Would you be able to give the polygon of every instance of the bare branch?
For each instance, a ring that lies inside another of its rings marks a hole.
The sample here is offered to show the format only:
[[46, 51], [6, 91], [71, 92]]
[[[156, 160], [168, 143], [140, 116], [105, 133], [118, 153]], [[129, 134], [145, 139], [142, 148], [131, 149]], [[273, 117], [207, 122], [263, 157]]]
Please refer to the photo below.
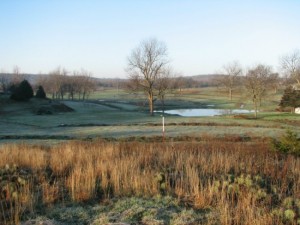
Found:
[[245, 87], [248, 93], [249, 98], [251, 99], [254, 105], [255, 115], [256, 118], [257, 116], [258, 108], [261, 103], [262, 99], [270, 85], [270, 79], [272, 79], [272, 72], [271, 67], [263, 65], [259, 65], [249, 70], [245, 78]]
[[242, 73], [242, 68], [238, 62], [236, 61], [233, 62], [228, 64], [224, 66], [223, 65], [222, 73], [225, 74], [217, 79], [216, 80], [217, 84], [222, 87], [225, 88], [229, 95], [229, 99], [232, 100], [232, 97], [233, 91], [237, 84], [240, 75], [241, 77]]
[[167, 49], [165, 44], [154, 39], [149, 39], [140, 43], [140, 45], [132, 51], [130, 56], [128, 58], [128, 64], [127, 71], [129, 74], [130, 83], [126, 85], [134, 91], [143, 90], [147, 97], [148, 98], [150, 114], [153, 115], [153, 106], [155, 91], [156, 82], [158, 81], [162, 73], [164, 73], [167, 63], [168, 65], [167, 53]]
[[291, 79], [297, 83], [297, 85], [300, 85], [300, 52], [299, 50], [295, 50], [295, 51], [280, 58], [281, 67], [285, 74], [289, 79]]

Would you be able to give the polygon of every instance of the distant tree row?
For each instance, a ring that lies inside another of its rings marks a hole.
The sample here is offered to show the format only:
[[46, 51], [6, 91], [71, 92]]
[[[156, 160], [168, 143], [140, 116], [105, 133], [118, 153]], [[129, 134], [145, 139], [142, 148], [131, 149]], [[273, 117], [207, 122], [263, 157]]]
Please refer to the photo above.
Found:
[[13, 71], [11, 74], [1, 71], [0, 78], [0, 87], [2, 91], [2, 92], [6, 93], [8, 92], [12, 92], [25, 78], [25, 76], [24, 75], [20, 73], [20, 71], [19, 67], [15, 66], [13, 69]]
[[[129, 76], [129, 81], [126, 85], [126, 88], [133, 92], [143, 92], [147, 98], [149, 107], [150, 114], [153, 115], [154, 109], [154, 103], [158, 98], [164, 104], [166, 94], [173, 91], [171, 90], [194, 87], [217, 86], [227, 91], [229, 100], [232, 100], [235, 91], [242, 88], [244, 92], [253, 103], [256, 117], [260, 105], [268, 93], [272, 90], [276, 93], [279, 86], [283, 85], [283, 81], [294, 89], [300, 90], [300, 51], [295, 51], [281, 58], [280, 61], [285, 80], [276, 73], [273, 72], [270, 66], [261, 64], [251, 67], [245, 72], [238, 62], [233, 62], [224, 66], [219, 74], [218, 78], [212, 81], [201, 82], [194, 78], [189, 78], [176, 75], [170, 66], [166, 44], [155, 39], [149, 39], [140, 43], [138, 47], [133, 50], [128, 58], [127, 69]], [[60, 67], [50, 72], [48, 76], [41, 76], [38, 82], [39, 86], [54, 99], [78, 99], [85, 100], [91, 92], [95, 90], [97, 84], [89, 72], [85, 70], [75, 71], [71, 74], [65, 69]], [[3, 92], [14, 91], [24, 78], [20, 73], [18, 67], [15, 67], [12, 76], [2, 73], [0, 75], [0, 86]], [[120, 86], [124, 87], [124, 82], [112, 79], [103, 85], [120, 88]]]
[[[30, 99], [34, 96], [34, 92], [32, 87], [30, 83], [26, 80], [24, 80], [17, 85], [15, 87], [12, 91], [10, 97], [12, 99], [18, 101], [26, 101]], [[42, 86], [39, 86], [36, 92], [36, 93], [35, 97], [38, 98], [42, 99], [46, 99], [46, 94]]]
[[53, 99], [65, 99], [65, 98], [73, 100], [76, 98], [80, 100], [84, 100], [88, 97], [91, 92], [95, 90], [96, 86], [94, 81], [89, 72], [83, 69], [79, 71], [74, 71], [72, 75], [69, 74], [67, 70], [60, 67], [50, 72], [48, 76], [43, 76], [38, 80], [38, 84], [44, 87], [45, 91], [51, 95]]
[[[127, 69], [129, 76], [129, 89], [136, 92], [143, 91], [148, 100], [150, 114], [153, 115], [154, 107], [154, 102], [158, 97], [164, 102], [165, 94], [173, 88], [177, 88], [186, 87], [186, 79], [182, 78], [183, 77], [174, 78], [169, 65], [169, 61], [167, 53], [167, 49], [165, 44], [154, 39], [149, 39], [140, 43], [140, 44], [137, 48], [133, 49], [128, 59], [128, 65]], [[220, 74], [214, 84], [225, 89], [228, 93], [228, 98], [232, 101], [233, 93], [238, 86], [239, 89], [243, 88], [245, 94], [253, 103], [255, 113], [255, 117], [257, 117], [257, 113], [264, 97], [272, 90], [276, 93], [278, 88], [282, 83], [283, 79], [278, 74], [273, 72], [270, 66], [262, 64], [249, 68], [244, 75], [242, 68], [238, 62], [233, 62], [224, 66]], [[294, 88], [300, 88], [300, 54], [298, 50], [281, 58], [281, 66], [286, 78], [285, 83], [293, 83]]]
[[[2, 71], [1, 70], [0, 79], [0, 89], [1, 89], [3, 93], [10, 94], [10, 98], [17, 101], [26, 101], [33, 97], [34, 95], [34, 89], [27, 79], [25, 75], [21, 73], [19, 67], [15, 66], [12, 73], [6, 73]], [[46, 94], [42, 86], [38, 86], [37, 89], [35, 97], [40, 98], [46, 98]]]
[[249, 99], [251, 99], [254, 105], [255, 117], [257, 117], [258, 109], [262, 102], [262, 100], [267, 94], [270, 90], [274, 90], [275, 94], [280, 86], [287, 86], [287, 91], [290, 101], [284, 100], [280, 103], [280, 107], [287, 107], [289, 103], [292, 108], [300, 106], [299, 100], [291, 100], [299, 98], [298, 89], [300, 89], [300, 51], [295, 51], [290, 54], [283, 56], [280, 60], [281, 68], [285, 78], [280, 78], [279, 74], [273, 72], [271, 67], [267, 65], [260, 64], [256, 66], [249, 68], [244, 75], [242, 68], [238, 62], [229, 63], [223, 67], [222, 72], [223, 76], [219, 77], [216, 81], [219, 87], [221, 87], [227, 90], [230, 100], [232, 100], [233, 91], [243, 86]]
[[[46, 76], [43, 75], [39, 76], [34, 88], [35, 89], [39, 89], [39, 93], [43, 91], [49, 94], [54, 99], [76, 99], [85, 100], [90, 94], [90, 93], [96, 89], [96, 83], [89, 72], [83, 69], [79, 71], [75, 71], [71, 74], [65, 69], [59, 67], [52, 71]], [[16, 88], [19, 86], [22, 81], [26, 79], [25, 75], [20, 73], [19, 67], [15, 67], [12, 73], [6, 73], [2, 72], [0, 75], [0, 89], [5, 93], [14, 93]]]

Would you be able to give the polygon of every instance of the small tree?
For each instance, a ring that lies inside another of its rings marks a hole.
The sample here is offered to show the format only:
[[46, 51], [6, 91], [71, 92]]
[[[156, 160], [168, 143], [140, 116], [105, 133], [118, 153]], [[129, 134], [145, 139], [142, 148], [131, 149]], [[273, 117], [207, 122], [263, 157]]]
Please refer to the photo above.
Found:
[[300, 91], [294, 89], [290, 86], [284, 90], [284, 93], [280, 102], [279, 106], [282, 108], [291, 107], [291, 113], [293, 113], [295, 112], [295, 108], [300, 106]]
[[14, 91], [11, 96], [11, 99], [18, 101], [24, 101], [28, 100], [33, 97], [33, 90], [30, 84], [27, 80], [23, 80], [17, 87]]
[[172, 76], [173, 72], [172, 72], [171, 68], [167, 68], [162, 72], [158, 78], [156, 83], [155, 88], [157, 91], [157, 95], [159, 99], [160, 99], [162, 104], [162, 109], [164, 115], [165, 105], [165, 98], [167, 94], [171, 92], [174, 88], [174, 79]]
[[275, 95], [278, 91], [278, 89], [282, 83], [278, 73], [272, 73], [271, 75], [270, 73], [269, 85], [271, 89], [273, 89]]
[[36, 96], [34, 97], [44, 99], [46, 98], [46, 94], [43, 87], [41, 86], [39, 86], [37, 92], [36, 91]]
[[298, 87], [300, 84], [300, 51], [298, 50], [296, 50], [286, 55], [281, 58], [281, 67], [286, 76], [290, 79], [297, 83]]
[[155, 89], [156, 83], [159, 77], [166, 67], [168, 63], [167, 48], [165, 44], [154, 39], [150, 39], [142, 42], [137, 48], [133, 50], [131, 54], [128, 58], [128, 66], [127, 70], [129, 74], [130, 83], [129, 87], [132, 87], [133, 91], [137, 91], [142, 90], [147, 97], [149, 106], [150, 115], [153, 115], [154, 107]]
[[298, 134], [290, 130], [287, 130], [286, 134], [279, 138], [279, 140], [275, 139], [272, 139], [273, 150], [278, 151], [285, 153], [289, 153], [293, 154], [297, 156], [300, 156], [300, 140], [297, 135]]
[[270, 79], [271, 69], [269, 66], [262, 65], [258, 65], [252, 69], [250, 69], [246, 75], [245, 80], [245, 87], [247, 91], [248, 96], [252, 101], [254, 106], [255, 114], [255, 118], [257, 118], [258, 107], [262, 104], [261, 103], [263, 97], [266, 93], [268, 87], [270, 83]]
[[235, 88], [238, 82], [239, 78], [242, 74], [242, 68], [238, 62], [236, 61], [233, 62], [228, 64], [224, 66], [223, 67], [223, 72], [224, 76], [219, 77], [216, 81], [218, 85], [223, 87], [228, 93], [228, 96], [231, 101], [232, 99], [233, 91]]
[[1, 88], [3, 92], [6, 93], [8, 89], [10, 81], [9, 79], [9, 75], [6, 73], [2, 71], [0, 75], [0, 90]]
[[173, 85], [174, 89], [179, 89], [179, 93], [181, 96], [182, 92], [182, 89], [187, 86], [186, 83], [187, 83], [187, 79], [186, 79], [180, 75], [181, 76], [176, 77], [174, 81], [174, 84]]

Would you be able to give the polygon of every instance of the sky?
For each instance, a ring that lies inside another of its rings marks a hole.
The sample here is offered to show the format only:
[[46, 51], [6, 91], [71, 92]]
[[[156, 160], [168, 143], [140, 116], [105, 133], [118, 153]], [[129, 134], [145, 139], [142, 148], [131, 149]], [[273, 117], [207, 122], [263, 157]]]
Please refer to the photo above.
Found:
[[116, 78], [126, 78], [127, 58], [133, 49], [137, 47], [141, 41], [151, 38], [155, 38], [165, 43], [167, 47], [171, 65], [176, 71], [184, 76], [215, 73], [225, 65], [236, 60], [244, 67], [249, 67], [261, 63], [272, 66], [274, 71], [278, 70], [280, 57], [300, 48], [300, 0], [205, 0], [80, 0], [0, 0], [0, 71], [11, 72], [16, 65], [24, 73], [47, 73], [59, 66], [66, 68], [71, 73], [76, 70], [84, 69], [90, 71], [95, 77]]

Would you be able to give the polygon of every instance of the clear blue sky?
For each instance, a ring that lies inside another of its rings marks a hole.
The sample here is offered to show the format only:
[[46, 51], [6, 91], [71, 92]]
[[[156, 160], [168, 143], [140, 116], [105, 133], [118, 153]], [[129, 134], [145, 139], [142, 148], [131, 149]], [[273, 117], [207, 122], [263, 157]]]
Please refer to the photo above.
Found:
[[300, 47], [300, 0], [257, 0], [247, 1], [213, 0], [209, 1], [193, 0], [59, 0], [0, 0], [0, 68], [10, 73], [15, 65], [20, 66], [21, 72], [30, 73], [47, 73], [58, 66], [62, 66], [71, 71], [83, 68], [92, 72], [94, 76], [103, 77], [126, 77], [126, 58], [135, 47], [144, 39], [154, 37], [166, 43], [173, 67], [184, 75], [192, 75], [213, 73], [218, 70], [225, 64], [237, 59], [245, 67], [260, 63], [271, 65], [276, 71], [279, 64], [279, 57]]

